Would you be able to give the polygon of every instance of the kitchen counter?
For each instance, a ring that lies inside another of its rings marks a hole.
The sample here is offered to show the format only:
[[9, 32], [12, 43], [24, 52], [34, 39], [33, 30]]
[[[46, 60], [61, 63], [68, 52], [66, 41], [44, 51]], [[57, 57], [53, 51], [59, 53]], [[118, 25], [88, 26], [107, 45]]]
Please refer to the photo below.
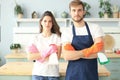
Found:
[[105, 53], [105, 55], [109, 58], [120, 58], [120, 54], [114, 53]]
[[[6, 62], [29, 62], [29, 60], [27, 60], [27, 53], [11, 53], [9, 54], [8, 54], [5, 56], [6, 60]], [[120, 54], [117, 54], [112, 52], [108, 53], [108, 52], [104, 54], [109, 58], [116, 58], [114, 59], [120, 58]], [[64, 62], [64, 60], [61, 54], [61, 59], [58, 61], [63, 62]]]
[[[0, 80], [13, 80], [9, 78], [11, 78], [15, 77], [14, 80], [17, 79], [18, 80], [17, 77], [20, 77], [18, 78], [23, 77], [29, 77], [26, 79], [22, 79], [25, 80], [31, 80], [32, 70], [33, 66], [33, 62], [9, 62], [4, 65], [0, 67]], [[102, 65], [98, 65], [98, 73], [99, 77], [106, 77], [110, 76], [110, 72], [105, 68], [106, 67]], [[66, 76], [65, 75], [66, 70], [67, 66], [67, 62], [60, 62], [59, 65], [60, 69], [59, 67], [60, 75], [62, 77]], [[5, 77], [6, 76], [8, 77]], [[14, 77], [11, 77], [12, 76]]]
[[27, 57], [27, 53], [11, 53], [9, 54], [8, 54], [4, 57], [7, 58], [26, 58]]
[[[27, 53], [11, 53], [9, 54], [8, 54], [4, 57], [7, 59], [14, 58], [18, 58], [16, 59], [20, 58], [18, 59], [22, 58], [26, 58], [27, 57]], [[109, 53], [105, 53], [106, 56], [110, 58], [120, 58], [120, 54], [113, 53], [109, 52], [111, 53], [107, 52]], [[61, 55], [61, 57], [62, 57], [62, 56]]]
[[5, 56], [6, 60], [6, 62], [28, 62], [27, 57], [27, 53], [12, 53], [8, 54]]

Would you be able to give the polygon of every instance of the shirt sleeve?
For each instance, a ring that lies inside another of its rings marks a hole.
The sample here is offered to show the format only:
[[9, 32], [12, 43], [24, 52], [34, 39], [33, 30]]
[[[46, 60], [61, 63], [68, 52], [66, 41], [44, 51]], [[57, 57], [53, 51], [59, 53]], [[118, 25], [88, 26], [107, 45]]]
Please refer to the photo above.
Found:
[[72, 39], [73, 35], [71, 31], [72, 31], [71, 28], [64, 28], [63, 32], [62, 30], [61, 41], [63, 43], [68, 42], [72, 42]]
[[92, 35], [93, 40], [96, 38], [101, 37], [105, 35], [102, 29], [102, 27], [96, 24], [90, 24], [89, 23], [90, 31]]
[[104, 36], [104, 33], [101, 27], [100, 26], [96, 26], [95, 32], [94, 36], [95, 38]]
[[61, 39], [58, 35], [57, 41], [58, 42], [56, 42], [58, 46], [61, 46]]

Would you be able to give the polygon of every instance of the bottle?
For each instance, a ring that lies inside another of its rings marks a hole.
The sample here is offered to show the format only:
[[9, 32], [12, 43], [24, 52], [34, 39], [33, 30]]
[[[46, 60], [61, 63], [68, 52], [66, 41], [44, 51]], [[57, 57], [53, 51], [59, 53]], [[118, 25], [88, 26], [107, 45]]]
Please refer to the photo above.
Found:
[[103, 65], [109, 63], [110, 61], [104, 53], [100, 52], [98, 54], [97, 52], [98, 58], [98, 60], [101, 65]]
[[52, 53], [49, 57], [49, 62], [48, 60], [49, 65], [58, 65], [59, 62], [58, 61], [57, 53]]

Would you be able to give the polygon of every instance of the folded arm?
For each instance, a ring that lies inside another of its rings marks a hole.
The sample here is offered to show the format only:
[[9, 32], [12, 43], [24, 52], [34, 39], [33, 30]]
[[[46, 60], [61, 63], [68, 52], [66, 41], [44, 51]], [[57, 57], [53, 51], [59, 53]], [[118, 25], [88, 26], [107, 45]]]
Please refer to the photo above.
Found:
[[[70, 44], [70, 43], [65, 43], [63, 44], [62, 53], [63, 53], [63, 57], [65, 60], [76, 60], [81, 58], [85, 58], [85, 59], [93, 59], [93, 58], [97, 58], [97, 54], [96, 53], [103, 50], [103, 46], [105, 46], [103, 45], [104, 43], [103, 43], [103, 38], [101, 37], [95, 39], [95, 41], [94, 44], [90, 48], [87, 48], [82, 50], [78, 50], [77, 51], [73, 49], [73, 47], [66, 47], [66, 44]], [[66, 48], [65, 48], [66, 47]], [[69, 49], [68, 49], [69, 48]]]
[[[48, 48], [42, 51], [38, 51], [37, 47], [33, 44], [32, 45], [28, 47], [28, 54], [27, 58], [30, 60], [37, 60], [41, 62], [43, 62], [46, 58], [47, 60], [49, 56], [53, 53], [57, 53], [58, 57], [59, 58], [60, 58], [61, 48], [61, 46], [56, 46], [55, 44], [51, 44]], [[35, 53], [35, 54], [34, 55], [34, 53]]]

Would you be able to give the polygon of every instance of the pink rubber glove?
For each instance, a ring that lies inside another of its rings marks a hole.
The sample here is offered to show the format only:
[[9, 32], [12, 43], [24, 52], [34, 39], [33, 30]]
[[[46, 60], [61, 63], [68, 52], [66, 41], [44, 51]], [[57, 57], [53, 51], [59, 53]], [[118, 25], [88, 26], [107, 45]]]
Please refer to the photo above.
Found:
[[[32, 45], [28, 47], [28, 52], [35, 53], [39, 53], [38, 49], [37, 48], [33, 43]], [[37, 59], [37, 61], [42, 62], [45, 60], [41, 58], [42, 59]]]
[[56, 53], [57, 51], [57, 46], [55, 44], [51, 44], [48, 46], [50, 47], [45, 50], [41, 51], [41, 57], [43, 58], [36, 60], [42, 63], [44, 62], [45, 58], [53, 53]]
[[[45, 50], [41, 51], [41, 58], [36, 60], [40, 62], [42, 62], [40, 63], [44, 62], [45, 58], [46, 57], [52, 54], [53, 53], [57, 52], [57, 46], [54, 44], [50, 44], [49, 48]], [[28, 47], [28, 51], [32, 53], [39, 53], [39, 52], [35, 45], [33, 43], [32, 45]]]
[[57, 51], [57, 46], [54, 44], [50, 44], [48, 49], [42, 51], [42, 52], [41, 56], [44, 58], [52, 54], [52, 53], [56, 53]]
[[33, 43], [32, 45], [28, 47], [28, 52], [35, 53], [39, 53], [38, 49], [37, 48]]

